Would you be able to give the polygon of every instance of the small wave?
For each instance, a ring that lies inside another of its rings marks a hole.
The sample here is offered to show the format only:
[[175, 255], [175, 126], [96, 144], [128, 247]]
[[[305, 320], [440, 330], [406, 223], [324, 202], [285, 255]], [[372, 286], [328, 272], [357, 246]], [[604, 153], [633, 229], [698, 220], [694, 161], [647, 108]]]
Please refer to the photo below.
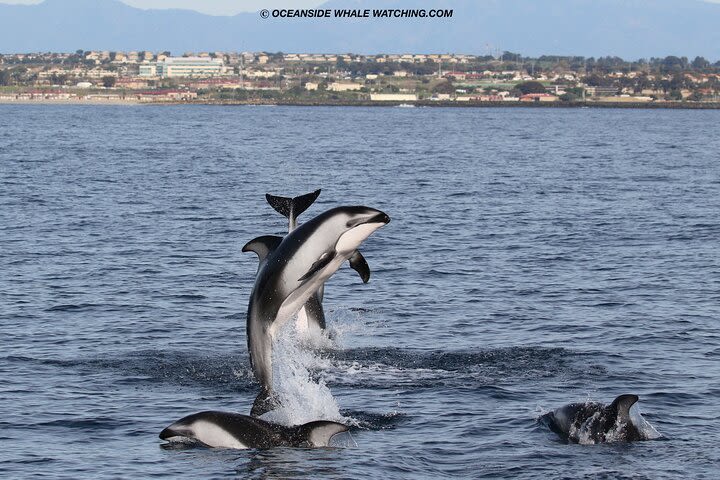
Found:
[[202, 387], [235, 392], [255, 391], [256, 387], [250, 368], [244, 355], [207, 355], [194, 352], [163, 352], [151, 350], [131, 353], [115, 357], [68, 359], [35, 359], [28, 357], [12, 357], [12, 361], [25, 362], [38, 362], [42, 364], [94, 372], [111, 370], [120, 373], [127, 383], [166, 384], [192, 387]]
[[35, 426], [45, 428], [65, 428], [91, 431], [104, 430], [112, 430], [123, 427], [128, 422], [106, 417], [99, 417], [95, 418], [80, 418], [56, 420], [47, 422], [36, 423]]
[[436, 350], [432, 351], [394, 348], [381, 348], [369, 347], [363, 348], [329, 352], [330, 358], [335, 360], [360, 362], [361, 364], [378, 363], [406, 369], [435, 370], [449, 371], [472, 370], [479, 366], [503, 365], [513, 370], [525, 370], [530, 366], [546, 366], [555, 363], [568, 363], [582, 355], [562, 348], [528, 347], [512, 347], [499, 349], [476, 351], [454, 351]]
[[207, 298], [206, 296], [198, 294], [178, 294], [176, 295], [172, 295], [168, 296], [168, 298], [172, 298], [184, 300], [192, 300], [190, 301], [197, 300], [203, 300]]
[[0, 461], [0, 463], [11, 464], [27, 464], [29, 465], [53, 463], [59, 460], [49, 457], [33, 457], [35, 458], [20, 459], [4, 460]]
[[78, 311], [85, 311], [99, 306], [101, 306], [97, 304], [85, 303], [79, 304], [66, 304], [58, 305], [45, 309], [46, 312], [55, 312]]
[[346, 417], [354, 420], [354, 426], [360, 429], [371, 430], [375, 431], [392, 429], [400, 425], [409, 421], [411, 417], [405, 414], [399, 412], [381, 413], [373, 413], [369, 412], [348, 410], [340, 412]]
[[323, 379], [331, 386], [345, 386], [355, 388], [394, 389], [474, 389], [481, 388], [490, 396], [504, 398], [512, 394], [499, 386], [513, 379], [532, 381], [549, 377], [572, 378], [604, 375], [606, 370], [603, 366], [590, 364], [583, 355], [560, 348], [512, 347], [501, 349], [472, 352], [425, 351], [390, 348], [367, 348], [339, 351], [325, 351], [320, 354]]

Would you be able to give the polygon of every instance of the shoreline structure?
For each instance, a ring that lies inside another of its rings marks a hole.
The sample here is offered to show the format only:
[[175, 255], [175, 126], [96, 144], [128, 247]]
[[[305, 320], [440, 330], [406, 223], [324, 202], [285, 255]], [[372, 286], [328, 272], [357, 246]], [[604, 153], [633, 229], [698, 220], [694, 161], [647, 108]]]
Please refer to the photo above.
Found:
[[74, 53], [0, 54], [0, 103], [97, 104], [156, 104], [364, 106], [520, 107], [556, 107], [720, 109], [720, 62], [712, 63], [704, 58], [669, 57], [629, 62], [616, 57], [595, 58], [550, 56], [526, 57], [508, 52], [482, 56], [463, 54], [338, 54], [246, 52], [186, 52], [181, 56], [171, 56], [171, 52], [120, 52], [79, 50]]
[[640, 109], [720, 110], [720, 102], [691, 102], [673, 101], [651, 102], [613, 102], [609, 101], [561, 102], [508, 102], [474, 101], [461, 102], [453, 101], [419, 100], [411, 102], [393, 101], [382, 102], [357, 100], [327, 100], [319, 101], [254, 99], [250, 100], [223, 100], [213, 99], [191, 100], [139, 100], [135, 98], [117, 99], [90, 98], [50, 99], [44, 98], [22, 99], [11, 99], [7, 98], [0, 98], [0, 105], [84, 105], [88, 106], [183, 105], [246, 106], [291, 106], [314, 107], [441, 107], [464, 108], [603, 108]]

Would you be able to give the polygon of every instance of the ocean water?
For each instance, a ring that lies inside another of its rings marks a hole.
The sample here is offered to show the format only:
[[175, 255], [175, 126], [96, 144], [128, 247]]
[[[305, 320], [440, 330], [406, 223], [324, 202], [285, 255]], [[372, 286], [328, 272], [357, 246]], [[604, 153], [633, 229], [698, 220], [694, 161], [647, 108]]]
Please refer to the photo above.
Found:
[[[0, 106], [0, 475], [4, 478], [615, 478], [717, 478], [720, 459], [720, 159], [719, 112], [674, 110], [349, 108], [154, 106]], [[257, 266], [255, 255], [241, 253], [242, 244], [261, 234], [284, 234], [287, 222], [266, 204], [263, 194], [298, 195], [320, 188], [324, 192], [301, 221], [334, 206], [362, 204], [386, 211], [393, 219], [361, 247], [373, 273], [367, 286], [348, 268], [342, 268], [327, 284], [324, 301], [330, 334], [316, 350], [296, 345], [291, 328], [283, 332], [280, 376], [293, 403], [276, 419], [290, 423], [323, 417], [341, 419], [355, 426], [341, 448], [251, 450], [163, 449], [157, 433], [183, 415], [207, 409], [247, 412], [258, 390], [249, 368], [245, 332], [246, 309]], [[567, 445], [535, 421], [541, 414], [567, 403], [587, 400], [607, 402], [624, 392], [640, 395], [639, 410], [663, 438], [629, 444]]]

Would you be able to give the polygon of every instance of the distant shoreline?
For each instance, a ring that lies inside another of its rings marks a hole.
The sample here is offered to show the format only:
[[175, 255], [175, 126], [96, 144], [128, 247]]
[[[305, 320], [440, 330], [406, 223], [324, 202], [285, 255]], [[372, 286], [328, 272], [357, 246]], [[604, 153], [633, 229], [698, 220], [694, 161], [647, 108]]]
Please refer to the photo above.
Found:
[[389, 101], [382, 102], [372, 101], [338, 101], [244, 100], [240, 101], [230, 100], [163, 101], [141, 101], [134, 99], [115, 100], [99, 99], [0, 99], [0, 105], [80, 105], [97, 106], [120, 105], [201, 105], [234, 106], [292, 106], [315, 107], [396, 107], [402, 106], [415, 107], [489, 108], [590, 108], [659, 109], [708, 110], [720, 110], [720, 102], [558, 102], [487, 102], [477, 101], [469, 102], [447, 101], [419, 101], [411, 102]]

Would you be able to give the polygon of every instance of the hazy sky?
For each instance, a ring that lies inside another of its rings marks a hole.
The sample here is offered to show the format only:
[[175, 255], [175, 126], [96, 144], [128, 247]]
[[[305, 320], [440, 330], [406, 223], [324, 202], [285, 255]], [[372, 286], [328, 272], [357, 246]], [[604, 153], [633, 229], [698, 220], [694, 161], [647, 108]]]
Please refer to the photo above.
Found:
[[[304, 8], [313, 7], [322, 4], [326, 0], [120, 0], [124, 3], [139, 8], [151, 9], [178, 8], [194, 10], [208, 14], [221, 15], [232, 15], [242, 12], [253, 11], [257, 11], [263, 8]], [[35, 4], [40, 3], [44, 0], [0, 0], [0, 3], [17, 4]]]
[[[230, 15], [245, 11], [256, 11], [262, 8], [304, 8], [313, 7], [322, 4], [326, 0], [120, 0], [125, 3], [139, 8], [177, 8], [190, 9], [209, 14], [220, 15]], [[0, 3], [27, 4], [41, 3], [43, 0], [0, 0]], [[702, 0], [719, 4], [720, 0]], [[423, 4], [419, 0], [418, 5]]]

